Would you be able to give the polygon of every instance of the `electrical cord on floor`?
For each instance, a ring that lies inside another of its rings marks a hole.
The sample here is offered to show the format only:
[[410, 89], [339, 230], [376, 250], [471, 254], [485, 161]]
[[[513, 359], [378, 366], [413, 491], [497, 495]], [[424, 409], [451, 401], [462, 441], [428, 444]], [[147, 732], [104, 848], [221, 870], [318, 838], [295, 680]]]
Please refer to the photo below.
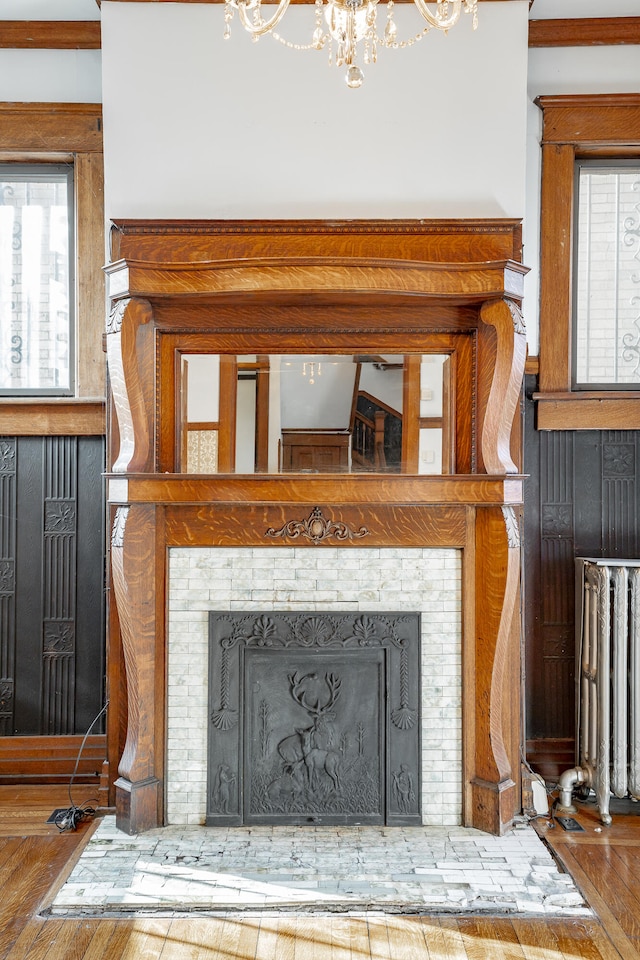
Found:
[[94, 817], [96, 813], [96, 808], [90, 805], [93, 801], [97, 804], [97, 800], [88, 800], [79, 806], [74, 803], [72, 796], [72, 787], [78, 768], [84, 746], [94, 726], [106, 711], [109, 703], [108, 699], [88, 728], [79, 749], [74, 769], [69, 782], [69, 798], [70, 804], [69, 808], [58, 811], [54, 821], [55, 824], [61, 832], [76, 830], [80, 823]]

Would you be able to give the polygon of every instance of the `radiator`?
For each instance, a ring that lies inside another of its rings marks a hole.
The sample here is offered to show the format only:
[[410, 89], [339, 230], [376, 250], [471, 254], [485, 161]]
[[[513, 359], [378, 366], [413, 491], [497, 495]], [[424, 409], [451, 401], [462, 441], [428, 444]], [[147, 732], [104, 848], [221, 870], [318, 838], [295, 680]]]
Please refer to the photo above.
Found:
[[640, 560], [617, 560], [577, 558], [576, 563], [576, 662], [577, 712], [576, 767], [560, 777], [560, 807], [571, 810], [571, 795], [574, 785], [583, 783], [594, 791], [603, 824], [612, 823], [609, 809], [611, 796], [640, 798]]

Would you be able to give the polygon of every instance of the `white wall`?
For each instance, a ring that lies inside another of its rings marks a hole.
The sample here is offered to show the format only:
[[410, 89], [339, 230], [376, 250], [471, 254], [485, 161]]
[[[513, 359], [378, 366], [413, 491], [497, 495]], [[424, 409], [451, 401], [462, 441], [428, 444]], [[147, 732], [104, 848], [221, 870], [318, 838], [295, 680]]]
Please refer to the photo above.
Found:
[[[42, 50], [0, 49], [0, 102], [70, 102], [99, 103], [101, 99], [101, 54], [99, 50]], [[3, 20], [100, 20], [100, 10], [95, 0], [0, 0], [0, 32]]]
[[[313, 218], [386, 217], [521, 217], [524, 213], [527, 22], [528, 0], [481, 3], [479, 29], [474, 33], [468, 16], [446, 37], [434, 31], [409, 50], [381, 51], [377, 65], [366, 68], [365, 84], [358, 91], [345, 88], [342, 71], [328, 65], [325, 51], [300, 53], [283, 48], [268, 36], [255, 45], [235, 22], [231, 40], [223, 41], [223, 8], [209, 4], [121, 3], [103, 0], [102, 11], [104, 113], [107, 213], [109, 217]], [[422, 22], [413, 8], [402, 8], [397, 12], [404, 36], [417, 33]], [[310, 6], [290, 8], [280, 29], [287, 36], [290, 21], [313, 23]]]
[[99, 50], [26, 50], [0, 49], [0, 100], [4, 102], [26, 102], [101, 103], [101, 59]]

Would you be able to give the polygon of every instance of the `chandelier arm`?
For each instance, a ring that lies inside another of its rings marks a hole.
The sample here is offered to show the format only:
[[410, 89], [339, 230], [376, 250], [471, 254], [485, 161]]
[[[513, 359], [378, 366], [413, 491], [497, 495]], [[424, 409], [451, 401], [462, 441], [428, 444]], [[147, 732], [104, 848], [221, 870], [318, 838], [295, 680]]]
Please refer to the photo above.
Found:
[[[267, 21], [263, 20], [260, 11], [260, 23], [256, 24], [251, 21], [247, 14], [247, 7], [250, 5], [242, 0], [238, 0], [233, 5], [237, 7], [240, 20], [244, 28], [253, 36], [262, 36], [269, 32], [278, 25], [288, 8], [290, 0], [280, 0], [277, 9], [271, 18]], [[261, 6], [258, 2], [258, 10], [261, 11]]]
[[449, 0], [449, 5], [452, 9], [450, 14], [446, 18], [438, 17], [431, 12], [425, 0], [412, 0], [421, 15], [431, 26], [441, 30], [447, 30], [455, 25], [459, 19], [462, 7], [463, 0]]

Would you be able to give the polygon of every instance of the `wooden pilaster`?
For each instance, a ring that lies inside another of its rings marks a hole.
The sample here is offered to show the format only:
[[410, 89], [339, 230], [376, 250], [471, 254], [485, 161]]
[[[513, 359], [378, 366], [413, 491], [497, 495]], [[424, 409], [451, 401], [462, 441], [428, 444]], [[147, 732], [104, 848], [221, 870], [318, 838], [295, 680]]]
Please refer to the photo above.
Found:
[[116, 823], [120, 829], [132, 835], [162, 824], [163, 798], [165, 669], [164, 671], [163, 580], [157, 568], [156, 536], [158, 527], [157, 514], [162, 508], [147, 504], [135, 504], [117, 507], [112, 534], [111, 553], [112, 577], [118, 610], [127, 677], [128, 726], [125, 746], [118, 769], [119, 777], [116, 783]]

